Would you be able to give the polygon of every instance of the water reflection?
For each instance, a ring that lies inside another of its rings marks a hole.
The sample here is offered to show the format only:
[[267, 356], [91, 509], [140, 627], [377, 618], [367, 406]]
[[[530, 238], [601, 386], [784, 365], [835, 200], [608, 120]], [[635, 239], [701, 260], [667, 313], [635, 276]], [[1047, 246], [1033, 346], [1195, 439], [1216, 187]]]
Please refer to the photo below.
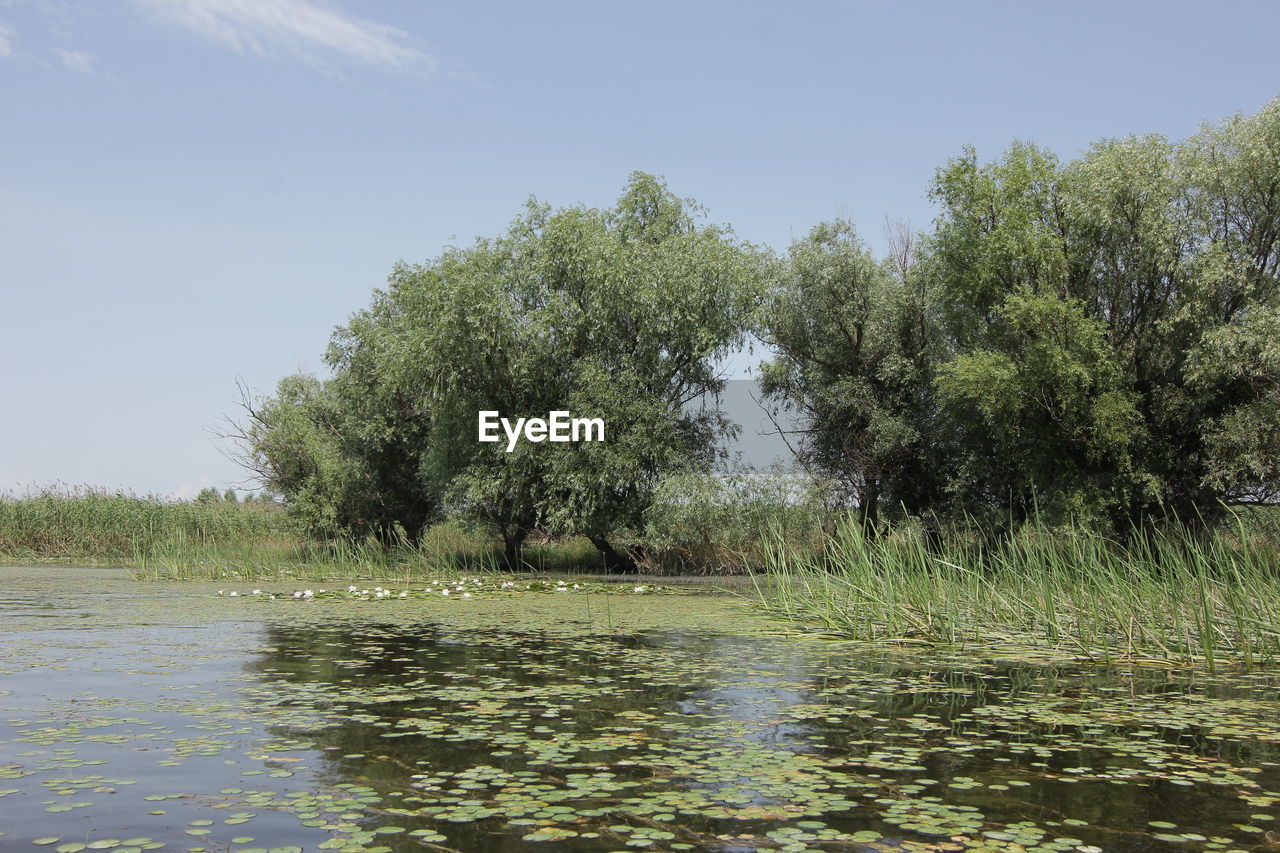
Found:
[[398, 605], [392, 620], [369, 608], [216, 600], [203, 610], [189, 587], [48, 590], [29, 585], [13, 593], [0, 661], [0, 848], [24, 849], [43, 836], [55, 847], [115, 840], [103, 849], [272, 850], [294, 845], [310, 850], [823, 850], [1134, 851], [1266, 851], [1275, 849], [1280, 783], [1280, 688], [1274, 674], [1205, 677], [1178, 671], [1125, 672], [984, 659], [970, 654], [886, 652], [845, 644], [728, 630], [724, 620], [699, 624], [699, 600], [641, 603], [649, 629], [605, 632], [575, 609], [579, 603], [478, 605], [471, 611]]

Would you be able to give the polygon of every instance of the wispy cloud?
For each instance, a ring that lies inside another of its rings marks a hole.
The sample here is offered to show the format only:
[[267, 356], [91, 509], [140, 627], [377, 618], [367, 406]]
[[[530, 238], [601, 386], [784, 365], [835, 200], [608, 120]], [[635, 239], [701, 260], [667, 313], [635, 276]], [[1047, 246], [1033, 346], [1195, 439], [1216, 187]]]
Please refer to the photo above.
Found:
[[59, 48], [55, 48], [55, 52], [59, 57], [65, 67], [70, 70], [76, 72], [92, 75], [96, 72], [93, 67], [94, 55], [88, 52]]
[[348, 15], [333, 6], [309, 0], [133, 0], [139, 5], [180, 26], [241, 51], [251, 51], [264, 54], [282, 51], [310, 61], [323, 62], [325, 55], [335, 55], [390, 69], [432, 68], [435, 60], [408, 44], [408, 34], [401, 29]]
[[0, 23], [0, 58], [4, 58], [12, 55], [13, 50], [12, 45], [12, 38], [15, 33], [14, 29], [10, 26]]

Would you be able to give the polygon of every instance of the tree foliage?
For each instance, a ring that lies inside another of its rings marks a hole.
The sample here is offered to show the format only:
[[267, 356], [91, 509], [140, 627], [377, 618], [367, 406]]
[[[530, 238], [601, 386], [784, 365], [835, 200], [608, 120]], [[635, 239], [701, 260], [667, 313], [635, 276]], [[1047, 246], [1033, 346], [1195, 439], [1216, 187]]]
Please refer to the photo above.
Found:
[[[745, 336], [763, 294], [769, 265], [765, 257], [734, 238], [730, 230], [700, 221], [700, 208], [671, 194], [658, 178], [635, 173], [615, 207], [552, 209], [534, 200], [501, 236], [448, 250], [427, 264], [399, 264], [371, 305], [336, 332], [327, 357], [334, 377], [324, 382], [293, 377], [257, 409], [262, 427], [247, 438], [271, 487], [328, 529], [358, 531], [366, 524], [424, 518], [439, 508], [489, 521], [502, 533], [511, 559], [526, 535], [537, 527], [554, 534], [582, 533], [592, 538], [615, 569], [630, 566], [608, 541], [610, 533], [639, 530], [658, 479], [671, 470], [706, 470], [726, 425], [714, 411], [691, 409], [688, 403], [723, 386], [717, 365]], [[606, 421], [605, 442], [568, 444], [478, 443], [477, 412], [493, 409], [512, 419], [562, 410]]]
[[[1017, 143], [999, 160], [983, 164], [970, 149], [938, 170], [932, 190], [942, 214], [923, 240], [919, 261], [898, 280], [857, 246], [832, 244], [833, 226], [821, 226], [792, 250], [790, 277], [765, 324], [781, 354], [767, 372], [775, 395], [810, 415], [806, 451], [863, 485], [858, 500], [1016, 521], [1032, 514], [1116, 525], [1172, 516], [1196, 524], [1216, 518], [1223, 504], [1274, 501], [1280, 494], [1280, 396], [1276, 336], [1280, 317], [1280, 99], [1253, 116], [1238, 116], [1175, 144], [1155, 135], [1106, 141], [1066, 164], [1033, 145]], [[885, 332], [918, 321], [916, 344]]]
[[[798, 458], [817, 478], [836, 483], [872, 526], [885, 512], [966, 517], [1006, 526], [1034, 516], [1053, 522], [1093, 523], [1113, 531], [1164, 519], [1211, 524], [1225, 505], [1277, 502], [1280, 487], [1280, 99], [1256, 113], [1207, 126], [1183, 142], [1148, 135], [1103, 141], [1069, 162], [1026, 142], [987, 163], [968, 149], [936, 171], [931, 191], [940, 215], [927, 234], [898, 231], [888, 260], [876, 260], [847, 222], [819, 223], [780, 260], [743, 242], [652, 176], [636, 173], [613, 208], [553, 208], [534, 201], [498, 236], [448, 250], [426, 263], [396, 265], [385, 290], [334, 335], [327, 357], [332, 378], [287, 377], [274, 396], [251, 404], [245, 456], [267, 485], [321, 533], [415, 538], [432, 517], [449, 513], [484, 520], [501, 533], [512, 561], [530, 530], [589, 536], [615, 569], [631, 565], [609, 542], [640, 533], [662, 477], [709, 472], [729, 423], [689, 403], [723, 387], [717, 366], [754, 331], [774, 349], [762, 376], [771, 401], [802, 414]], [[475, 439], [480, 409], [514, 419], [562, 410], [607, 421], [605, 443], [484, 444]]]
[[928, 443], [934, 394], [930, 385], [940, 343], [931, 296], [918, 288], [907, 264], [877, 263], [847, 221], [821, 223], [791, 247], [786, 272], [774, 290], [767, 309], [762, 334], [779, 355], [762, 369], [765, 394], [799, 411], [806, 426], [797, 450], [802, 464], [818, 478], [839, 481], [869, 521], [875, 521], [881, 503], [921, 506], [929, 501], [932, 448]]

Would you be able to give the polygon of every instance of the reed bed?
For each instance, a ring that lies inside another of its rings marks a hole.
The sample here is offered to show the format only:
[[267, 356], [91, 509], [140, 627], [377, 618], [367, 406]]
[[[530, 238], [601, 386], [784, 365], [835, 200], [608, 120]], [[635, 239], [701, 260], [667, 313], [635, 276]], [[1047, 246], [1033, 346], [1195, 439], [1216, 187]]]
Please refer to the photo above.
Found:
[[[12, 563], [49, 562], [125, 566], [141, 580], [161, 580], [397, 578], [436, 577], [442, 572], [493, 573], [500, 569], [501, 549], [492, 537], [455, 521], [432, 525], [415, 544], [403, 542], [390, 547], [376, 541], [324, 540], [311, 537], [280, 504], [178, 501], [85, 489], [50, 491], [24, 498], [0, 497], [0, 561]], [[590, 567], [601, 562], [598, 553], [584, 538], [557, 542], [537, 541], [524, 548], [523, 559], [532, 569], [555, 572]]]
[[279, 504], [260, 503], [173, 501], [91, 489], [79, 489], [71, 491], [48, 491], [24, 498], [0, 497], [0, 557], [6, 560], [107, 562], [134, 561], [177, 550], [213, 548], [225, 544], [283, 548], [302, 541], [301, 531]]
[[1123, 543], [1086, 530], [1062, 531], [1033, 527], [997, 540], [979, 536], [930, 537], [913, 528], [867, 536], [859, 524], [842, 524], [820, 549], [796, 548], [780, 536], [766, 537], [766, 554], [755, 589], [762, 605], [778, 614], [856, 639], [994, 649], [1049, 648], [1097, 661], [1139, 661], [1216, 666], [1226, 663], [1248, 667], [1280, 660], [1280, 556], [1269, 542], [1245, 535], [1195, 535], [1184, 529], [1136, 532]]
[[[448, 522], [429, 528], [419, 543], [387, 547], [375, 541], [353, 542], [345, 540], [296, 542], [287, 547], [246, 545], [174, 548], [131, 563], [133, 577], [142, 580], [213, 580], [236, 579], [283, 580], [394, 579], [405, 581], [437, 578], [443, 573], [475, 575], [509, 573], [503, 566], [501, 547], [490, 539], [464, 530]], [[561, 572], [589, 568], [602, 559], [588, 541], [576, 540], [527, 546], [521, 555], [527, 569], [540, 572]]]

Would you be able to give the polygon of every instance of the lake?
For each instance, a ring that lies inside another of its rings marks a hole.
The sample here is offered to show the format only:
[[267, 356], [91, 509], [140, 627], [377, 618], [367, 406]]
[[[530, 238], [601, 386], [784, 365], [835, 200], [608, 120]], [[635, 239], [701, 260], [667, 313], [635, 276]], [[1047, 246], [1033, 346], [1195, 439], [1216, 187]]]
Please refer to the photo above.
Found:
[[1275, 671], [1203, 673], [1177, 669], [1108, 669], [1012, 651], [882, 648], [799, 632], [758, 612], [739, 596], [708, 591], [550, 581], [525, 590], [526, 579], [459, 579], [316, 583], [141, 583], [119, 568], [0, 567], [0, 850], [344, 851], [889, 850], [989, 851], [1280, 851], [1280, 675]]

